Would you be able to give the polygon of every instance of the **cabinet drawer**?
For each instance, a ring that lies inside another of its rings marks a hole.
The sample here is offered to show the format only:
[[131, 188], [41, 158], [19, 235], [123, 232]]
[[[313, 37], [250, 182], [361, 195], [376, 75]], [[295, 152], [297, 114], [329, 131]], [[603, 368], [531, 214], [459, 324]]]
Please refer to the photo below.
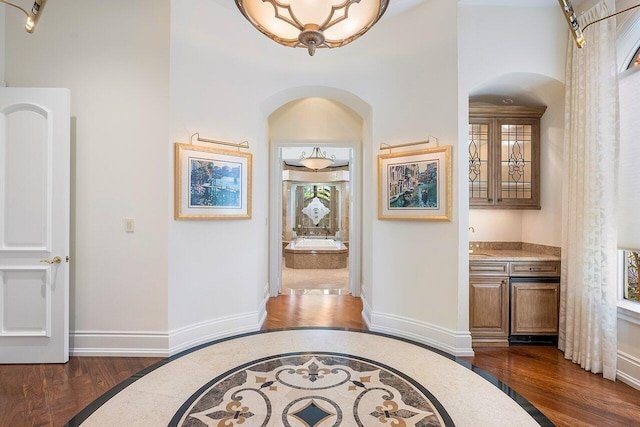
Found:
[[509, 262], [485, 261], [471, 261], [469, 264], [469, 274], [475, 276], [486, 276], [505, 275], [509, 275]]
[[560, 262], [554, 261], [532, 261], [530, 262], [511, 262], [509, 274], [515, 277], [543, 277], [547, 276], [552, 277], [556, 277], [560, 276]]

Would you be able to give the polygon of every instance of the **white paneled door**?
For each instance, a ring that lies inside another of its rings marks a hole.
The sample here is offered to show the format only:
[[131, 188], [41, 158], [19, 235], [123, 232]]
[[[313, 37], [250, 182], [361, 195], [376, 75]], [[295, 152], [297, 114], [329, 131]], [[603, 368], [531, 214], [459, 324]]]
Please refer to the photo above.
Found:
[[20, 88], [0, 88], [0, 363], [63, 363], [69, 360], [69, 263], [70, 158], [70, 97], [68, 89]]

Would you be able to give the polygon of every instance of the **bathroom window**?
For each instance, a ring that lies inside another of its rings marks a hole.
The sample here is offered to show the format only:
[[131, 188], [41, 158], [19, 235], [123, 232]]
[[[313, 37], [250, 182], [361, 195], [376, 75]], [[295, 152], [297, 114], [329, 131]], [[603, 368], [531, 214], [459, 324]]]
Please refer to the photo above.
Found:
[[[292, 190], [294, 195], [293, 202], [294, 219], [293, 230], [300, 236], [315, 236], [326, 237], [335, 236], [339, 228], [340, 219], [339, 214], [339, 196], [340, 192], [337, 186], [319, 183], [309, 184], [294, 184]], [[306, 209], [310, 206], [310, 210]], [[316, 214], [320, 210], [320, 214]]]

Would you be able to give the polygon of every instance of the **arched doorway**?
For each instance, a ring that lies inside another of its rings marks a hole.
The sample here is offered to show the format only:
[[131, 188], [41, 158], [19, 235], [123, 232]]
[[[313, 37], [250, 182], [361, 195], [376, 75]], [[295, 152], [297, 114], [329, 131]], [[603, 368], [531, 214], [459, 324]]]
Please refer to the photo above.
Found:
[[[277, 296], [281, 287], [281, 273], [283, 265], [283, 238], [285, 234], [283, 226], [283, 194], [282, 175], [284, 167], [282, 151], [294, 147], [304, 147], [308, 152], [315, 146], [320, 146], [326, 149], [337, 148], [349, 150], [348, 170], [350, 179], [349, 200], [348, 236], [341, 236], [348, 239], [349, 255], [348, 261], [349, 275], [349, 291], [354, 296], [360, 296], [362, 260], [362, 206], [362, 147], [368, 133], [364, 131], [368, 123], [360, 112], [333, 96], [293, 96], [289, 93], [290, 98], [283, 94], [283, 102], [278, 105], [274, 104], [267, 118], [268, 127], [265, 138], [269, 141], [270, 164], [269, 225], [269, 295]], [[366, 105], [349, 93], [328, 89], [333, 95], [338, 94], [338, 98], [353, 98], [351, 103], [361, 107]], [[321, 93], [326, 88], [319, 88]]]

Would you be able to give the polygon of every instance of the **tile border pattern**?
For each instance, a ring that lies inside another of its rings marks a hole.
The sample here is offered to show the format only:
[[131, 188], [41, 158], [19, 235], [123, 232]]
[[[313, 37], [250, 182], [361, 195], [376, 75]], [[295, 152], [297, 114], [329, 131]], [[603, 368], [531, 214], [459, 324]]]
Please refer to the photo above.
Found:
[[268, 334], [274, 332], [302, 330], [327, 330], [346, 331], [379, 336], [411, 344], [430, 351], [453, 361], [479, 375], [487, 380], [504, 393], [521, 407], [541, 426], [555, 426], [552, 422], [534, 406], [511, 388], [480, 368], [476, 367], [467, 361], [453, 356], [443, 351], [422, 343], [405, 338], [390, 335], [378, 332], [358, 330], [346, 328], [316, 327], [297, 327], [293, 328], [286, 328], [251, 332], [219, 339], [211, 342], [198, 345], [162, 360], [125, 380], [108, 391], [91, 403], [65, 424], [65, 427], [78, 427], [99, 408], [124, 389], [155, 370], [177, 359], [206, 347], [235, 339], [261, 334]]
[[[395, 368], [364, 357], [332, 352], [292, 352], [257, 359], [231, 369], [210, 381], [194, 393], [180, 408], [169, 423], [169, 427], [183, 426], [188, 417], [221, 419], [243, 417], [249, 420], [255, 416], [264, 426], [269, 419], [281, 417], [283, 425], [290, 425], [287, 421], [288, 416], [299, 418], [297, 414], [305, 411], [303, 404], [324, 406], [328, 409], [315, 407], [315, 412], [324, 411], [328, 417], [336, 416], [338, 424], [354, 417], [355, 421], [364, 426], [362, 416], [381, 418], [381, 422], [402, 425], [404, 419], [413, 418], [424, 419], [430, 425], [452, 427], [454, 423], [444, 407], [424, 386]], [[278, 395], [289, 395], [292, 390], [299, 390], [305, 395], [290, 402], [284, 410], [278, 407]], [[232, 399], [242, 391], [248, 394], [235, 401], [227, 402], [226, 397]], [[260, 395], [265, 400], [251, 399], [252, 393]], [[303, 424], [315, 425], [302, 417]], [[266, 403], [266, 408], [260, 409], [262, 403]], [[276, 395], [275, 399], [270, 398], [271, 393]], [[333, 414], [331, 406], [337, 408]], [[350, 407], [354, 413], [348, 414]]]

